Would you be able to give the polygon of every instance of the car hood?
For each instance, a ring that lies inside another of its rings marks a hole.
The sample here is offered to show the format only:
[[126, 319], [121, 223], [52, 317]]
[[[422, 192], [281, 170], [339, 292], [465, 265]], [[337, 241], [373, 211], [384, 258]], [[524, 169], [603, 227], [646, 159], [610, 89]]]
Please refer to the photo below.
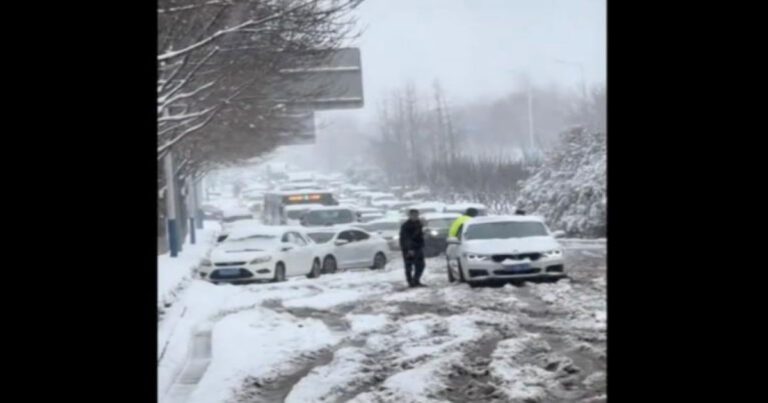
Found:
[[519, 253], [541, 252], [554, 249], [560, 249], [561, 247], [555, 239], [549, 236], [502, 239], [474, 240], [464, 241], [462, 247], [463, 251], [482, 254], [496, 254]]
[[251, 260], [262, 257], [273, 256], [271, 255], [275, 252], [271, 250], [257, 250], [260, 248], [245, 246], [229, 246], [225, 247], [220, 247], [213, 250], [210, 255], [210, 260], [214, 262], [223, 262], [241, 260]]

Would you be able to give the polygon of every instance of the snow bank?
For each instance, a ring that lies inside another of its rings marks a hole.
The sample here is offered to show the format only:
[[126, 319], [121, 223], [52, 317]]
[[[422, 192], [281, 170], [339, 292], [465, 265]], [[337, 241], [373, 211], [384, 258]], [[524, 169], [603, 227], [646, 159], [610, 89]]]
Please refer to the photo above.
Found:
[[189, 399], [189, 403], [204, 403], [229, 401], [237, 390], [248, 377], [265, 377], [274, 376], [302, 354], [330, 347], [339, 342], [339, 338], [330, 331], [322, 321], [310, 318], [299, 319], [289, 314], [276, 312], [265, 308], [256, 308], [229, 315], [216, 324], [212, 337], [213, 360]]
[[203, 230], [196, 230], [196, 245], [189, 244], [189, 240], [183, 245], [182, 250], [177, 257], [173, 258], [168, 254], [159, 255], [157, 258], [157, 283], [158, 287], [157, 292], [158, 309], [161, 311], [175, 301], [178, 292], [182, 288], [184, 283], [192, 278], [193, 271], [198, 266], [200, 262], [206, 255], [215, 242], [215, 237], [220, 229], [218, 223], [205, 221]]

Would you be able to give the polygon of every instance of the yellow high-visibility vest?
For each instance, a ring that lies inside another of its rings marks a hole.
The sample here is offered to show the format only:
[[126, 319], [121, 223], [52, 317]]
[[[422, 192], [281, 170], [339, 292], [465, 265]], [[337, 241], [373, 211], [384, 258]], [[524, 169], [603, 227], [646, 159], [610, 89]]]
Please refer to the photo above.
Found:
[[459, 217], [452, 223], [452, 224], [449, 230], [449, 237], [458, 237], [459, 230], [465, 222], [473, 218], [467, 215], [463, 215]]

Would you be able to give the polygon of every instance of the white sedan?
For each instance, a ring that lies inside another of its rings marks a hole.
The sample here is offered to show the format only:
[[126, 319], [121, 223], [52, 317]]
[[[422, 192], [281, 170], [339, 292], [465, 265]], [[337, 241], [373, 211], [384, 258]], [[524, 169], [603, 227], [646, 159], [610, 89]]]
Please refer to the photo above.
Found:
[[311, 279], [320, 275], [321, 263], [318, 247], [307, 235], [302, 227], [276, 226], [255, 226], [247, 228], [239, 228], [231, 233], [226, 239], [212, 250], [208, 258], [202, 262], [199, 272], [201, 278], [214, 283], [225, 282], [236, 283], [260, 280], [283, 281], [288, 277], [305, 275]]
[[565, 276], [564, 269], [563, 248], [554, 238], [563, 235], [560, 231], [553, 233], [546, 226], [542, 218], [533, 216], [488, 216], [473, 218], [466, 222], [458, 238], [448, 238], [449, 245], [446, 253], [448, 278], [452, 282], [458, 280], [476, 286], [482, 283], [497, 280], [511, 280], [515, 281], [533, 279], [558, 279]]
[[382, 269], [386, 264], [389, 247], [387, 241], [381, 237], [358, 228], [349, 226], [336, 226], [338, 227], [310, 229], [307, 234], [321, 247], [322, 273], [333, 273], [339, 269], [362, 268]]

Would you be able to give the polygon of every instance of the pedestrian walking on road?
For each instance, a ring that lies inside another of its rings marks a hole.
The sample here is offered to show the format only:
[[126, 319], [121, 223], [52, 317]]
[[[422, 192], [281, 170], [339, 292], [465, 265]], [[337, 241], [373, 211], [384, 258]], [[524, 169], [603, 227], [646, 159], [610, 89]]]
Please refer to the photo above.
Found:
[[422, 224], [419, 218], [419, 211], [415, 209], [411, 209], [408, 213], [409, 219], [402, 224], [399, 236], [399, 241], [404, 261], [406, 277], [409, 287], [420, 287], [424, 286], [420, 282], [420, 278], [423, 272], [425, 265], [423, 250], [424, 242], [422, 228]]

